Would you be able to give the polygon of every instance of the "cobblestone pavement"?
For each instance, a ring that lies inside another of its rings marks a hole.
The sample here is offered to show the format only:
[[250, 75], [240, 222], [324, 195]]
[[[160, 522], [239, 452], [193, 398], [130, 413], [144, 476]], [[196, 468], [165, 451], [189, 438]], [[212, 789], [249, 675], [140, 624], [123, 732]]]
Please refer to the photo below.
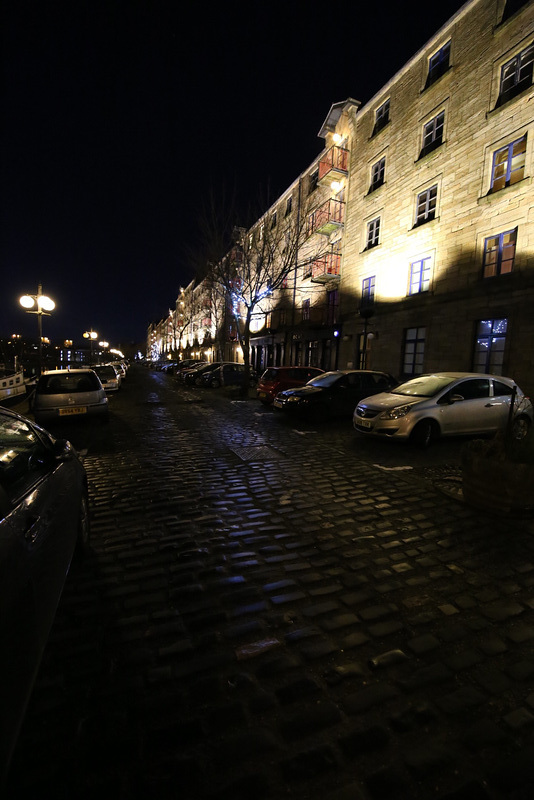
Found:
[[298, 432], [250, 402], [234, 402], [219, 393], [184, 392], [167, 375], [134, 369], [114, 407], [106, 440], [88, 447], [85, 463], [91, 481], [93, 554], [69, 576], [15, 756], [6, 797], [216, 800], [333, 800], [531, 798], [534, 787], [534, 554], [532, 522], [499, 519], [477, 512], [433, 487], [429, 481], [362, 462], [351, 436], [334, 426], [331, 437]]

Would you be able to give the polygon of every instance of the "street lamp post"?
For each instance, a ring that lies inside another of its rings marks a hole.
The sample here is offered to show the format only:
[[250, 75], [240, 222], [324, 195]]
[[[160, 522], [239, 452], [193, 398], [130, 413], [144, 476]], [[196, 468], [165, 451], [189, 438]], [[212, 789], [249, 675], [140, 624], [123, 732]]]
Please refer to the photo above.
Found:
[[37, 295], [25, 295], [21, 297], [19, 301], [21, 305], [28, 313], [32, 313], [37, 315], [38, 323], [38, 337], [39, 359], [39, 374], [43, 372], [42, 365], [42, 344], [43, 340], [42, 333], [42, 315], [50, 315], [51, 311], [55, 308], [55, 302], [47, 296], [42, 294], [42, 285], [39, 283]]
[[91, 362], [91, 366], [93, 363], [93, 343], [98, 337], [98, 333], [92, 330], [92, 329], [83, 333], [83, 337], [90, 340], [90, 348]]

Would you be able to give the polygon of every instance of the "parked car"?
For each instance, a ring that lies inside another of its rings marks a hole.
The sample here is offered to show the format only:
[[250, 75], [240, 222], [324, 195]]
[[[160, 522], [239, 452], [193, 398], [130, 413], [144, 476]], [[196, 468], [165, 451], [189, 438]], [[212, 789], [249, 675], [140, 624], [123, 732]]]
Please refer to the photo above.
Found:
[[89, 546], [89, 520], [87, 480], [84, 468], [76, 452], [68, 441], [57, 439], [24, 417], [0, 407], [0, 651], [0, 794], [63, 587], [75, 550], [81, 552]]
[[106, 392], [115, 392], [119, 390], [121, 385], [121, 378], [115, 367], [111, 365], [94, 365], [92, 368], [98, 376], [103, 387]]
[[277, 394], [273, 403], [273, 409], [318, 422], [330, 417], [349, 416], [353, 413], [355, 404], [363, 397], [391, 388], [398, 383], [390, 374], [381, 371], [363, 370], [337, 370], [323, 373], [299, 388], [285, 390]]
[[206, 364], [206, 361], [202, 360], [189, 360], [186, 362], [180, 362], [180, 366], [175, 370], [175, 375], [178, 380], [183, 380], [185, 376], [188, 372]]
[[106, 421], [109, 415], [108, 400], [104, 389], [95, 371], [91, 369], [83, 369], [56, 370], [44, 372], [39, 378], [33, 398], [31, 409], [37, 423], [50, 422], [75, 416], [86, 418], [97, 418]]
[[[403, 440], [410, 438], [424, 446], [440, 436], [493, 433], [505, 427], [509, 416], [511, 398], [516, 384], [512, 379], [488, 374], [455, 372], [442, 372], [421, 375], [397, 386], [393, 390], [367, 397], [357, 404], [353, 417], [354, 428], [360, 433]], [[517, 386], [513, 415], [514, 436], [523, 437], [533, 421], [533, 409], [530, 401]]]
[[116, 368], [116, 369], [119, 373], [121, 377], [121, 380], [125, 380], [127, 375], [127, 366], [125, 362], [119, 361], [112, 361], [114, 362], [110, 362], [112, 366]]
[[183, 381], [185, 385], [191, 385], [200, 386], [204, 385], [204, 378], [208, 373], [212, 372], [220, 366], [222, 362], [213, 362], [211, 363], [207, 363], [201, 364], [186, 371], [183, 375]]
[[280, 366], [268, 368], [264, 371], [259, 380], [257, 388], [257, 395], [261, 402], [267, 405], [273, 403], [275, 396], [280, 392], [287, 389], [300, 387], [305, 384], [313, 378], [323, 373], [323, 370], [315, 367], [291, 366]]
[[[225, 386], [242, 385], [245, 375], [245, 369], [243, 364], [239, 363], [232, 363], [228, 362], [220, 365], [214, 370], [205, 374], [203, 378], [204, 385], [213, 388], [217, 388], [221, 386]], [[255, 385], [257, 381], [257, 375], [251, 367], [248, 380], [251, 387]]]

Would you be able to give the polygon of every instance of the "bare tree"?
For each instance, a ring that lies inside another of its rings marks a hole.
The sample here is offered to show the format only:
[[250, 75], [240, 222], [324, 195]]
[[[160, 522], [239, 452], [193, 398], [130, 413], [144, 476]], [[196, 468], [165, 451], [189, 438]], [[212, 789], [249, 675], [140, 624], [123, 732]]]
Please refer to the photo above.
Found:
[[207, 276], [226, 300], [227, 307], [242, 351], [245, 370], [244, 392], [249, 385], [250, 371], [250, 344], [251, 322], [253, 315], [267, 310], [272, 294], [286, 285], [290, 275], [301, 266], [312, 263], [332, 249], [327, 236], [310, 236], [308, 223], [309, 211], [306, 203], [300, 203], [300, 184], [298, 190], [298, 200], [292, 213], [281, 217], [274, 208], [261, 216], [251, 228], [234, 227], [232, 231], [233, 242], [222, 255], [216, 255], [217, 247], [221, 248], [227, 240], [228, 226], [217, 224], [217, 216], [211, 218], [216, 222], [208, 234], [212, 257], [209, 262]]

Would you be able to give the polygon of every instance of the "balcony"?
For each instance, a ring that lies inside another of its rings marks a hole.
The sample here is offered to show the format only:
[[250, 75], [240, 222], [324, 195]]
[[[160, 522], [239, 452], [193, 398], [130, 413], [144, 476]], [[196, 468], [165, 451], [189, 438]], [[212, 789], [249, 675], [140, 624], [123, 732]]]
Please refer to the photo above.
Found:
[[331, 198], [324, 203], [309, 215], [307, 222], [307, 235], [320, 234], [328, 236], [344, 224], [345, 202], [337, 199]]
[[317, 283], [325, 283], [333, 281], [340, 281], [341, 253], [328, 253], [312, 262], [312, 268], [311, 281]]
[[340, 180], [348, 175], [349, 153], [347, 149], [334, 145], [325, 154], [319, 163], [318, 183], [321, 184], [336, 180]]

